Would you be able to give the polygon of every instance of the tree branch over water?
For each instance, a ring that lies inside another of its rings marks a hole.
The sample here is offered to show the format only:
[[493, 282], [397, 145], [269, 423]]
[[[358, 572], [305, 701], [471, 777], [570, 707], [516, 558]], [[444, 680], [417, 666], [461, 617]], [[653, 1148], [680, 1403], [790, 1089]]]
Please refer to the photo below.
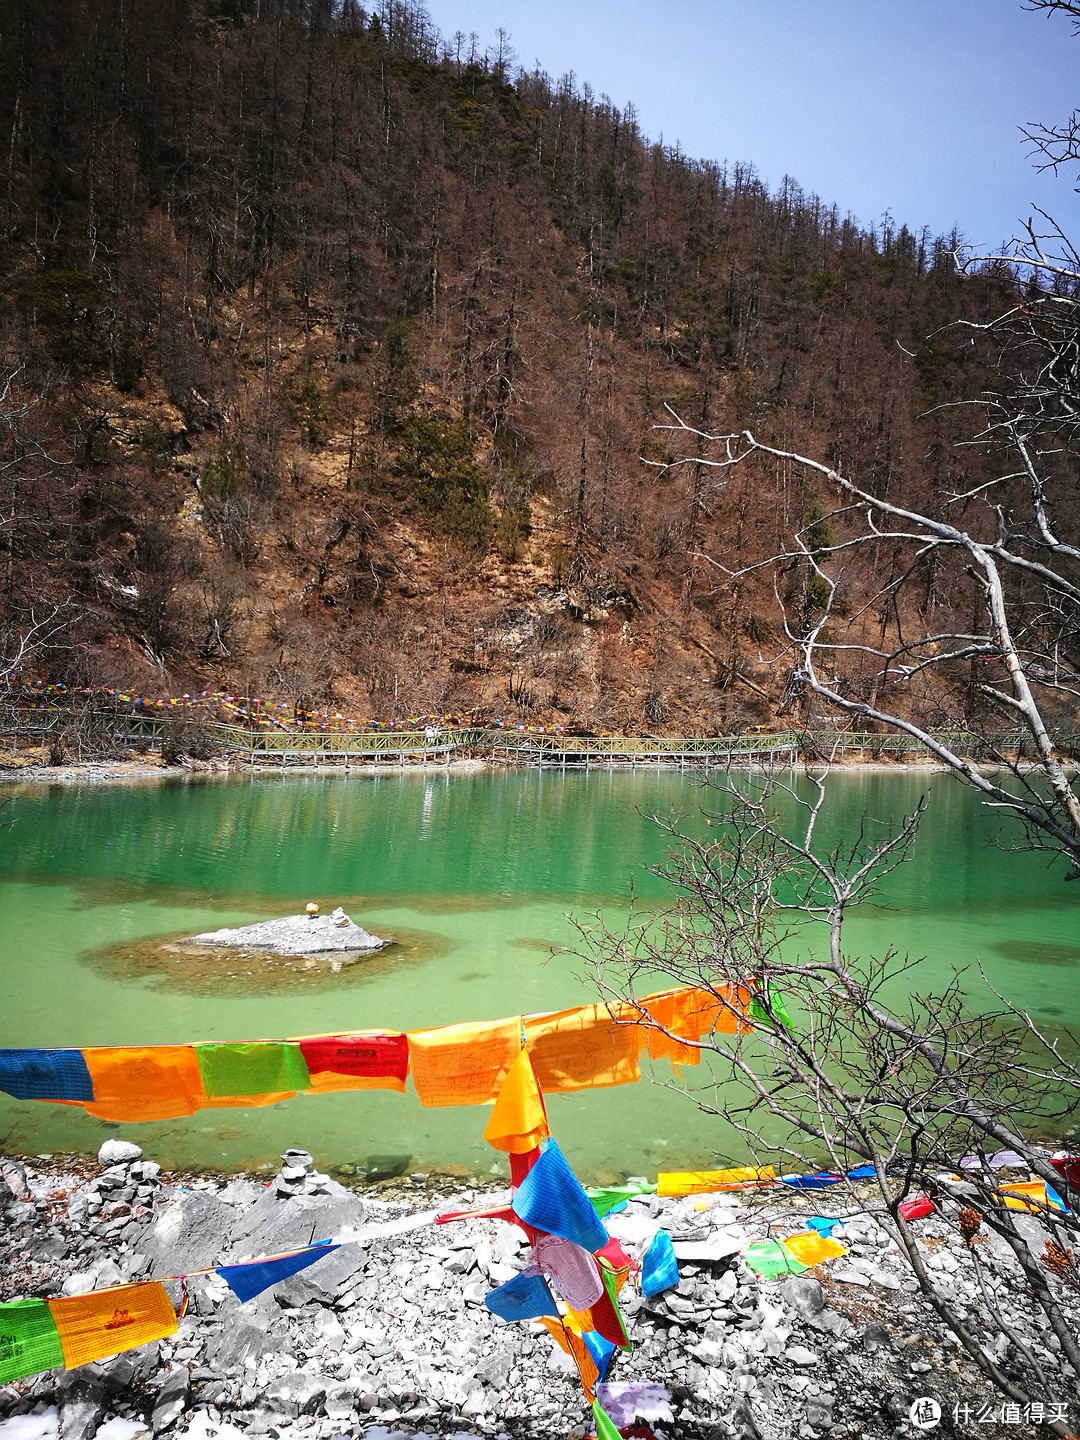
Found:
[[[853, 1165], [871, 1164], [877, 1196], [870, 1208], [893, 1239], [934, 1310], [994, 1385], [1014, 1402], [1051, 1401], [1054, 1381], [1023, 1341], [1001, 1330], [994, 1294], [1003, 1287], [1021, 1287], [1040, 1326], [1052, 1330], [1067, 1361], [1080, 1371], [1076, 1316], [1077, 1273], [1072, 1257], [1080, 1226], [1076, 1215], [1036, 1201], [1024, 1215], [990, 1160], [1001, 1149], [1015, 1151], [1029, 1171], [1053, 1187], [1064, 1187], [1044, 1145], [1031, 1137], [1061, 1134], [1075, 1113], [1080, 1094], [1076, 1037], [1049, 1035], [991, 990], [976, 989], [959, 969], [936, 991], [920, 986], [921, 962], [889, 949], [882, 957], [852, 955], [845, 946], [844, 926], [852, 909], [877, 898], [882, 881], [911, 856], [924, 804], [895, 825], [866, 819], [854, 838], [825, 836], [827, 773], [810, 777], [808, 795], [766, 774], [713, 783], [703, 816], [718, 838], [691, 833], [680, 820], [654, 818], [673, 841], [662, 873], [674, 898], [661, 914], [632, 914], [620, 932], [610, 931], [602, 919], [579, 925], [579, 947], [602, 994], [672, 1040], [679, 1038], [649, 1017], [638, 997], [655, 989], [658, 976], [706, 991], [725, 1006], [739, 1033], [726, 1033], [722, 1021], [694, 1047], [707, 1062], [700, 1079], [670, 1082], [701, 1110], [727, 1123], [759, 1163], [845, 1174]], [[979, 1233], [992, 1237], [978, 1253], [983, 1312], [968, 1313], [925, 1263], [925, 1250], [899, 1206], [918, 1191], [931, 1194], [942, 1217], [973, 1246]], [[852, 1215], [867, 1207], [850, 1183], [846, 1202]], [[1009, 1362], [987, 1336], [1003, 1333]], [[1080, 1195], [1064, 1186], [1074, 1206]]]

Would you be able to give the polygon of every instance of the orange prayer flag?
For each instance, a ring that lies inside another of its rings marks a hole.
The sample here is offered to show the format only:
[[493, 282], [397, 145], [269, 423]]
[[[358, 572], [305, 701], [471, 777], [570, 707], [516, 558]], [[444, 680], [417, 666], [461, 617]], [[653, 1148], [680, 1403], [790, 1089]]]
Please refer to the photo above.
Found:
[[549, 1332], [563, 1351], [569, 1356], [573, 1354], [563, 1323], [559, 1320], [546, 1316], [541, 1316], [537, 1319]]
[[82, 1051], [93, 1084], [94, 1101], [85, 1103], [88, 1112], [103, 1119], [122, 1121], [141, 1121], [176, 1118], [193, 1114], [206, 1100], [193, 1045], [163, 1045], [144, 1047], [89, 1047]]
[[269, 1092], [265, 1094], [216, 1097], [206, 1097], [200, 1103], [200, 1108], [259, 1108], [274, 1105], [295, 1097], [297, 1090], [282, 1092]]
[[60, 1338], [66, 1368], [71, 1369], [168, 1336], [177, 1331], [176, 1313], [162, 1285], [157, 1281], [47, 1301]]
[[641, 1078], [637, 1058], [641, 1035], [637, 1012], [631, 1007], [594, 1004], [524, 1019], [526, 1041], [539, 1082], [545, 1092], [554, 1093], [636, 1082]]
[[475, 1105], [494, 1099], [520, 1049], [520, 1016], [495, 1021], [466, 1023], [407, 1033], [414, 1085], [424, 1107]]
[[406, 1093], [406, 1082], [393, 1076], [377, 1077], [343, 1075], [330, 1072], [320, 1072], [311, 1075], [311, 1082], [309, 1088], [310, 1093], [326, 1093], [350, 1090], [392, 1090], [401, 1093]]
[[[561, 1321], [548, 1317], [537, 1317], [563, 1350], [575, 1360], [585, 1395], [591, 1404], [595, 1398], [594, 1387], [599, 1378], [599, 1371], [581, 1335], [576, 1316], [572, 1313]], [[588, 1328], [592, 1328], [590, 1316]]]
[[647, 1017], [664, 1029], [647, 1028], [648, 1053], [653, 1060], [669, 1058], [674, 1066], [700, 1064], [701, 1052], [697, 1045], [689, 1045], [670, 1037], [674, 1035], [687, 1035], [689, 1031], [688, 1011], [690, 998], [695, 992], [684, 990], [644, 997], [640, 1004]]
[[591, 1353], [581, 1335], [570, 1329], [568, 1335], [571, 1353], [576, 1363], [584, 1392], [590, 1404], [595, 1400], [594, 1388], [599, 1378], [599, 1371]]
[[513, 1061], [501, 1086], [483, 1137], [493, 1148], [515, 1154], [527, 1154], [550, 1134], [543, 1097], [528, 1050], [524, 1047]]
[[715, 995], [711, 990], [699, 988], [687, 991], [681, 1018], [687, 1029], [674, 1028], [688, 1038], [697, 1038], [708, 1035], [712, 1032], [730, 1034], [749, 1032], [753, 1028], [746, 1016], [752, 997], [749, 988], [730, 985], [717, 985]]

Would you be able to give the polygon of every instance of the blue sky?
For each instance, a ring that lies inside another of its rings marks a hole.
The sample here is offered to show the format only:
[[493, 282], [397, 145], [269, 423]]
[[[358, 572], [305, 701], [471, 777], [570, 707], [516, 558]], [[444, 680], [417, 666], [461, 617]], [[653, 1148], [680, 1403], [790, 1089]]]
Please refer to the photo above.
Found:
[[1065, 16], [1030, 13], [1019, 0], [427, 0], [428, 11], [444, 36], [475, 30], [483, 47], [492, 44], [499, 25], [510, 32], [520, 63], [530, 70], [535, 62], [555, 78], [569, 71], [620, 106], [633, 101], [644, 132], [693, 156], [752, 162], [771, 188], [786, 174], [867, 225], [889, 211], [897, 222], [946, 234], [955, 224], [971, 244], [993, 248], [1016, 230], [1038, 204], [1075, 233], [1080, 230], [1080, 199], [1074, 189], [1079, 163], [1056, 179], [1035, 174], [1017, 127], [1028, 121], [1061, 122], [1080, 101], [1080, 44]]

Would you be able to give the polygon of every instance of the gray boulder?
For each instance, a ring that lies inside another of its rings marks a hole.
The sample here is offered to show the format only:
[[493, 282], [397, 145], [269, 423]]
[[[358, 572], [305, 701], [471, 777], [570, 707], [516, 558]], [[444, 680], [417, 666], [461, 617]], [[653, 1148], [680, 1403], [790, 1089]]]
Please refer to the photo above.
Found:
[[479, 1365], [477, 1373], [479, 1379], [496, 1390], [502, 1390], [507, 1386], [510, 1373], [514, 1365], [514, 1355], [505, 1352], [494, 1355]]
[[357, 955], [376, 952], [393, 942], [368, 933], [340, 910], [331, 915], [309, 916], [305, 914], [289, 916], [236, 928], [223, 928], [213, 932], [204, 932], [190, 937], [187, 943], [200, 946], [240, 948], [293, 956], [302, 956], [332, 953]]
[[274, 1294], [280, 1304], [293, 1308], [297, 1308], [312, 1302], [329, 1307], [355, 1285], [365, 1269], [367, 1256], [360, 1245], [346, 1245], [274, 1287]]
[[30, 1191], [25, 1169], [21, 1164], [5, 1157], [0, 1163], [0, 1174], [15, 1200], [22, 1201], [28, 1198]]
[[[252, 1255], [271, 1254], [332, 1236], [342, 1229], [359, 1226], [364, 1222], [366, 1211], [362, 1201], [350, 1191], [336, 1182], [327, 1181], [327, 1194], [313, 1195], [305, 1193], [282, 1196], [272, 1187], [264, 1190], [257, 1201], [237, 1218], [236, 1211], [222, 1205], [231, 1222], [228, 1233], [229, 1255], [248, 1254]], [[356, 1247], [348, 1247], [353, 1255], [358, 1253]]]
[[191, 1400], [190, 1374], [186, 1366], [180, 1366], [168, 1373], [160, 1387], [153, 1407], [151, 1424], [155, 1436], [167, 1428], [189, 1408]]
[[880, 1348], [893, 1348], [893, 1340], [889, 1331], [881, 1322], [871, 1321], [864, 1326], [859, 1334], [863, 1347], [868, 1353], [873, 1354]]
[[282, 1336], [269, 1334], [265, 1324], [261, 1323], [258, 1314], [245, 1314], [243, 1319], [238, 1318], [225, 1325], [216, 1338], [207, 1344], [207, 1358], [212, 1366], [223, 1373], [231, 1373], [243, 1371], [248, 1358], [257, 1358], [282, 1350], [284, 1341]]
[[267, 1401], [273, 1409], [290, 1416], [313, 1413], [326, 1397], [328, 1383], [325, 1377], [309, 1375], [302, 1372], [292, 1372], [272, 1382], [266, 1392]]
[[788, 1277], [779, 1287], [781, 1294], [794, 1311], [806, 1321], [821, 1313], [825, 1307], [824, 1295], [820, 1283], [814, 1279], [804, 1275]]
[[172, 1273], [202, 1268], [215, 1262], [236, 1219], [236, 1211], [213, 1196], [200, 1191], [180, 1192], [160, 1210], [157, 1219], [139, 1238], [139, 1251], [148, 1257], [152, 1269]]
[[108, 1398], [105, 1385], [97, 1374], [77, 1375], [63, 1390], [61, 1400], [61, 1434], [64, 1440], [92, 1440], [105, 1413]]

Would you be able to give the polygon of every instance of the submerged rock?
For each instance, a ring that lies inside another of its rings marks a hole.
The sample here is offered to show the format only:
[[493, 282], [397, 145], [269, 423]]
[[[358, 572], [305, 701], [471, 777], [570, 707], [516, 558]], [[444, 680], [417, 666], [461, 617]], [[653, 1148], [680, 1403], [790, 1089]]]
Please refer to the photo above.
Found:
[[340, 908], [328, 916], [303, 914], [288, 916], [235, 928], [224, 928], [191, 936], [186, 943], [203, 946], [216, 946], [263, 951], [290, 956], [305, 956], [329, 953], [360, 954], [375, 953], [393, 942], [373, 935], [354, 923]]

